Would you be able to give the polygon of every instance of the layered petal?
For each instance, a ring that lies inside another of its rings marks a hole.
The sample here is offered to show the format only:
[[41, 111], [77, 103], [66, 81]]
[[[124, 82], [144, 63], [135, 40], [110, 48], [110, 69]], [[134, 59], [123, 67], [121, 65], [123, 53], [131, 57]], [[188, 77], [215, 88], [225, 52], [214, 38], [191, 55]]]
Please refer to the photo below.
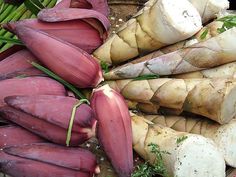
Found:
[[41, 62], [45, 65], [51, 70], [65, 80], [71, 83], [80, 88], [93, 87], [97, 86], [103, 79], [102, 76], [102, 72], [100, 66], [96, 60], [90, 55], [84, 51], [66, 42], [55, 37], [49, 35], [41, 31], [40, 31], [20, 25], [16, 27], [16, 32], [19, 38], [24, 42], [27, 47], [39, 60]]
[[93, 10], [82, 9], [68, 8], [64, 8], [60, 9], [42, 9], [38, 15], [38, 19], [45, 22], [58, 22], [75, 20], [82, 19], [98, 30], [103, 37], [107, 37], [106, 32], [109, 28], [110, 27], [110, 23], [107, 17], [102, 14], [97, 12]]
[[31, 65], [30, 62], [35, 61], [36, 61], [36, 57], [32, 55], [29, 51], [24, 49], [25, 50], [21, 50], [9, 56], [1, 61], [0, 62], [0, 80], [16, 77], [20, 75], [28, 76], [37, 75], [42, 75], [42, 73]]
[[64, 86], [52, 79], [44, 77], [30, 77], [26, 78], [17, 78], [4, 80], [0, 81], [0, 107], [5, 105], [4, 100], [5, 97], [15, 95], [65, 95], [66, 93]]
[[0, 61], [8, 57], [18, 51], [23, 49], [23, 47], [21, 46], [15, 45], [11, 47], [0, 53]]
[[[71, 115], [72, 110], [74, 106], [79, 101], [74, 98], [70, 97], [56, 96], [48, 96], [42, 95], [40, 96], [14, 96], [5, 98], [5, 102], [10, 106], [3, 107], [0, 111], [3, 118], [10, 121], [15, 123], [40, 136], [48, 140], [58, 144], [65, 145], [67, 138], [67, 133], [70, 121]], [[74, 119], [70, 144], [72, 146], [77, 146], [92, 137], [95, 133], [96, 122], [93, 111], [88, 105], [82, 104], [77, 108]]]
[[5, 148], [0, 152], [0, 170], [14, 177], [28, 177], [32, 176], [55, 177], [65, 177], [63, 176], [72, 177], [90, 177], [99, 170], [96, 163], [96, 157], [89, 151], [77, 148], [66, 148], [50, 144], [33, 144], [29, 145], [16, 146]]
[[61, 2], [57, 4], [55, 8], [79, 8], [88, 9], [92, 9], [101, 13], [105, 15], [106, 16], [108, 16], [109, 12], [109, 8], [107, 2], [107, 0], [76, 0], [62, 0]]
[[130, 177], [133, 167], [132, 139], [131, 120], [128, 110], [128, 108], [123, 98], [120, 94], [113, 90], [107, 85], [106, 85], [99, 88], [94, 91], [91, 100], [91, 105], [95, 112], [98, 123], [97, 135], [100, 143], [110, 160], [113, 166], [117, 172], [119, 176], [124, 177]]
[[102, 34], [98, 33], [100, 32], [88, 23], [82, 20], [63, 21], [61, 22], [59, 21], [55, 23], [50, 23], [41, 21], [37, 19], [25, 19], [27, 20], [23, 20], [14, 22], [10, 22], [4, 25], [4, 28], [8, 29], [10, 31], [15, 33], [15, 29], [17, 25], [21, 25], [29, 27], [36, 29], [41, 30], [51, 35], [53, 35], [74, 45], [89, 53], [91, 53], [98, 47], [103, 43], [103, 37], [100, 37], [107, 31], [102, 31]]
[[90, 173], [91, 174], [95, 173], [95, 170], [97, 166], [95, 154], [94, 156], [91, 152], [84, 149], [78, 148], [68, 148], [47, 143], [39, 143], [37, 144], [25, 145], [9, 147], [4, 149], [4, 152], [6, 152], [9, 154], [33, 160], [35, 160], [63, 167]]
[[41, 143], [47, 141], [35, 135], [20, 127], [13, 125], [8, 125], [6, 126], [0, 126], [0, 149], [10, 146], [13, 146], [26, 144], [39, 143]]
[[[38, 95], [36, 96], [11, 96], [5, 98], [5, 102], [10, 106], [29, 114], [39, 118], [56, 125], [62, 128], [67, 129], [68, 127], [72, 109], [75, 104], [79, 102], [76, 98], [62, 96], [42, 95]], [[82, 104], [77, 108], [73, 125], [73, 131], [77, 132], [81, 132], [81, 128], [91, 128], [94, 124], [96, 120], [95, 119], [93, 110], [86, 104]]]

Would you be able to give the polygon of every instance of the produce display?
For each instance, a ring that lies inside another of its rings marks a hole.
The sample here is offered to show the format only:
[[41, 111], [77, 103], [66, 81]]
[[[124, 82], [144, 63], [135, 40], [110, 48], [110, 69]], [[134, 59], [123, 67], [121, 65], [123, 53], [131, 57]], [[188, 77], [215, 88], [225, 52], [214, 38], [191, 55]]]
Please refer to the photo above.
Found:
[[10, 1], [0, 0], [0, 175], [12, 177], [151, 177], [159, 176], [168, 177], [231, 177], [236, 167], [236, 119], [236, 16], [234, 11], [227, 11], [230, 4], [228, 0], [149, 0], [131, 17], [114, 31], [110, 30], [112, 19], [109, 9], [110, 1], [102, 0], [36, 0]]

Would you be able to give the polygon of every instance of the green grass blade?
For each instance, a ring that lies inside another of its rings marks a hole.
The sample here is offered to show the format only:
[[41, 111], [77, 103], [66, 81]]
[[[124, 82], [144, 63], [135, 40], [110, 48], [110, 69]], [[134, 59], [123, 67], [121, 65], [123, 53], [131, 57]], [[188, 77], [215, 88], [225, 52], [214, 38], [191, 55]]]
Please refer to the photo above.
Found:
[[21, 41], [17, 39], [7, 38], [0, 36], [0, 41], [3, 42], [9, 43], [17, 45], [24, 45]]
[[31, 62], [32, 65], [52, 78], [63, 84], [63, 85], [69, 89], [74, 93], [81, 99], [86, 99], [86, 97], [74, 86], [63, 79], [48, 69], [44, 67], [37, 63], [33, 62]]
[[67, 134], [66, 145], [69, 146], [70, 144], [71, 137], [73, 124], [75, 118], [75, 114], [77, 109], [80, 105], [84, 103], [88, 103], [89, 104], [88, 100], [86, 99], [80, 99], [82, 100], [78, 100], [80, 101], [74, 105], [72, 109], [71, 116], [68, 129]]
[[45, 8], [43, 4], [38, 0], [25, 0], [24, 3], [28, 10], [30, 10], [33, 14], [37, 15], [40, 11], [41, 10]]

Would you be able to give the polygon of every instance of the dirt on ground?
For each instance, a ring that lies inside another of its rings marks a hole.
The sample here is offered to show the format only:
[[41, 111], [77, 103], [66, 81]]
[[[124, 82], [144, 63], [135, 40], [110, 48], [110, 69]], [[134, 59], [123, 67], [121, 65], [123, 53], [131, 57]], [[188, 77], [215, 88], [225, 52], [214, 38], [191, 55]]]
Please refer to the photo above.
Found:
[[121, 25], [129, 19], [139, 10], [143, 7], [143, 4], [148, 0], [108, 0], [108, 2], [110, 9], [110, 14], [109, 19], [111, 23], [112, 26], [110, 31], [114, 33]]

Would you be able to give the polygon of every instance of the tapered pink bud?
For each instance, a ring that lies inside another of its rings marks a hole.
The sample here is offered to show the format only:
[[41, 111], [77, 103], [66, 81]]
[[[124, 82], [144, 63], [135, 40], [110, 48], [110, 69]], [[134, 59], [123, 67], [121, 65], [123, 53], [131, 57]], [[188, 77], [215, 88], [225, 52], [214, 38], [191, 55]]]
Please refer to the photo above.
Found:
[[90, 55], [84, 51], [74, 46], [59, 39], [49, 35], [43, 32], [20, 25], [16, 27], [16, 32], [19, 38], [24, 42], [27, 47], [39, 60], [41, 62], [54, 72], [65, 80], [73, 84], [78, 87], [82, 88], [91, 87], [95, 87], [103, 80], [102, 73], [100, 66], [96, 60]]
[[39, 143], [46, 142], [46, 140], [45, 140], [18, 126], [14, 125], [7, 125], [5, 126], [0, 126], [0, 149], [2, 149], [6, 147], [20, 145], [26, 144]]
[[37, 69], [33, 67], [29, 62], [36, 61], [35, 55], [34, 57], [28, 50], [21, 50], [0, 61], [0, 80], [12, 78], [19, 76], [30, 76], [43, 75], [43, 73]]
[[[49, 34], [59, 38], [72, 44], [76, 46], [89, 53], [91, 53], [103, 43], [107, 36], [107, 32], [110, 24], [107, 18], [101, 14], [97, 12], [93, 12], [93, 16], [85, 10], [85, 12], [78, 9], [78, 14], [72, 18], [65, 21], [64, 18], [64, 12], [69, 13], [71, 12], [71, 10], [67, 12], [66, 10], [55, 9], [57, 16], [57, 21], [50, 23], [43, 21], [48, 21], [47, 15], [49, 10], [44, 10], [40, 12], [41, 20], [35, 19], [29, 19], [13, 22], [8, 23], [3, 25], [4, 28], [14, 33], [15, 33], [15, 27], [21, 25], [26, 26], [35, 29], [41, 30]], [[84, 15], [77, 15], [82, 13]]]
[[47, 143], [35, 143], [37, 144], [15, 146], [4, 148], [0, 153], [0, 171], [1, 171], [14, 177], [34, 177], [38, 176], [47, 177], [91, 177], [99, 172], [99, 169], [96, 162], [96, 157], [89, 151], [79, 148], [67, 148]]
[[109, 8], [108, 5], [107, 0], [63, 0], [54, 7], [56, 8], [75, 8], [90, 9], [94, 10], [103, 14], [103, 15], [108, 16], [109, 12]]
[[[38, 96], [16, 96], [6, 97], [5, 100], [9, 107], [4, 107], [0, 109], [0, 111], [2, 118], [15, 123], [44, 138], [57, 144], [66, 145], [67, 134], [72, 111], [73, 107], [78, 103], [77, 99], [71, 97], [59, 96], [42, 95]], [[83, 143], [95, 135], [96, 122], [93, 110], [89, 106], [85, 104], [81, 104], [76, 110], [75, 116], [72, 129], [72, 134], [70, 144], [72, 146], [77, 146]]]
[[95, 112], [96, 117], [98, 121], [97, 125], [98, 129], [97, 130], [97, 134], [99, 141], [112, 164], [116, 171], [120, 177], [130, 177], [133, 167], [133, 161], [132, 142], [131, 119], [129, 113], [128, 108], [123, 97], [119, 93], [112, 89], [107, 85], [106, 85], [94, 90], [91, 100], [91, 106]]
[[4, 106], [5, 105], [4, 98], [8, 96], [17, 95], [66, 95], [66, 91], [63, 85], [62, 85], [56, 81], [49, 78], [43, 77], [28, 77], [26, 78], [17, 78], [4, 80], [0, 81], [0, 107]]

